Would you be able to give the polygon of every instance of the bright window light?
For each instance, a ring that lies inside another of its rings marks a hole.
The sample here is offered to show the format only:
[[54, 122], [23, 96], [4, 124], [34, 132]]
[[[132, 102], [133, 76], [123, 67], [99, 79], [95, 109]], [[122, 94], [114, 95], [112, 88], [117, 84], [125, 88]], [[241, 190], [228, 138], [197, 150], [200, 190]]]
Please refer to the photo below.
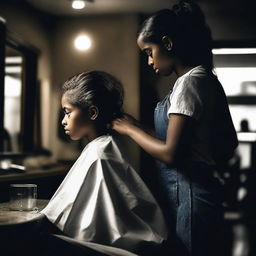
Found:
[[256, 88], [254, 84], [256, 80], [256, 68], [254, 67], [216, 67], [215, 70], [217, 75], [219, 79], [222, 84], [227, 96], [237, 96], [243, 94], [247, 95], [248, 94], [256, 94]]
[[5, 63], [10, 64], [15, 64], [22, 63], [22, 57], [18, 56], [10, 56], [5, 58]]
[[21, 74], [22, 70], [22, 67], [20, 66], [6, 66], [5, 68], [5, 72], [11, 74]]
[[77, 36], [74, 42], [75, 48], [78, 50], [83, 51], [87, 50], [91, 47], [92, 43], [90, 37], [89, 37], [86, 35], [81, 35]]
[[245, 132], [238, 132], [237, 135], [239, 141], [248, 142], [255, 142], [256, 140], [256, 133], [254, 132], [249, 132], [251, 133]]
[[72, 3], [72, 8], [75, 9], [83, 9], [85, 6], [85, 2], [81, 0], [74, 0]]
[[218, 49], [214, 49], [213, 48], [212, 53], [216, 55], [220, 55], [237, 54], [256, 54], [256, 48], [220, 48]]
[[19, 97], [21, 94], [21, 82], [20, 80], [7, 75], [6, 77], [5, 75], [5, 96], [8, 97]]

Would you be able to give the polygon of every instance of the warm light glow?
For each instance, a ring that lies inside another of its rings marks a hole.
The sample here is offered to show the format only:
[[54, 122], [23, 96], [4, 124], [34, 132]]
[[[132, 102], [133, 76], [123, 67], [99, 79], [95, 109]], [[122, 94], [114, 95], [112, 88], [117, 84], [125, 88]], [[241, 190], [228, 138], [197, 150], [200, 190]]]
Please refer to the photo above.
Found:
[[213, 48], [212, 53], [216, 55], [220, 55], [237, 54], [256, 54], [256, 48], [220, 48], [218, 49], [214, 49]]
[[82, 0], [76, 0], [72, 1], [72, 8], [75, 9], [83, 9], [85, 6], [85, 2]]
[[88, 50], [91, 47], [92, 43], [90, 37], [89, 37], [86, 35], [80, 35], [75, 39], [74, 44], [76, 49], [82, 51]]

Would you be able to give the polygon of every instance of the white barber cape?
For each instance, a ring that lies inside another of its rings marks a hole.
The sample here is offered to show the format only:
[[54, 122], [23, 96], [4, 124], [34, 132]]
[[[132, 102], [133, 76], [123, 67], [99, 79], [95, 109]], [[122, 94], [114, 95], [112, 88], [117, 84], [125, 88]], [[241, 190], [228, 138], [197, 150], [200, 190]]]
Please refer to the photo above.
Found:
[[116, 140], [111, 136], [106, 135], [99, 137], [87, 144], [79, 157], [72, 167], [46, 207], [41, 212], [53, 223], [68, 236], [77, 240], [97, 243], [125, 249], [132, 251], [139, 245], [148, 242], [158, 244], [162, 243], [167, 237], [167, 230], [163, 215], [157, 203], [151, 193], [135, 170], [125, 159]]

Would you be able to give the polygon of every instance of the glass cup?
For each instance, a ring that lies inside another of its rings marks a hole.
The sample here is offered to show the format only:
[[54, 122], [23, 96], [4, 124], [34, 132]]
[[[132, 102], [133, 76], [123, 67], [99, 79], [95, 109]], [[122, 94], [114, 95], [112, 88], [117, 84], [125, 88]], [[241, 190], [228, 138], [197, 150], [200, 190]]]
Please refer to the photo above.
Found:
[[37, 185], [35, 184], [11, 184], [10, 187], [10, 208], [11, 210], [22, 211], [32, 211], [37, 209], [36, 205], [37, 197]]

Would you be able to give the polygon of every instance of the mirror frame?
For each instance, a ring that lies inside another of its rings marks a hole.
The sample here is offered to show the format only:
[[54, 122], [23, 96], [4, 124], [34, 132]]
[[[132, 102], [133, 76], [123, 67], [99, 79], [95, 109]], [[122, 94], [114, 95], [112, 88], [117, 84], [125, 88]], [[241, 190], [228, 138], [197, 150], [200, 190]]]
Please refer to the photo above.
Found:
[[4, 114], [4, 107], [3, 109], [4, 103], [4, 89], [5, 69], [5, 43], [6, 33], [5, 20], [0, 17], [0, 148], [0, 152], [3, 152], [3, 132], [4, 122], [4, 118], [1, 118]]

